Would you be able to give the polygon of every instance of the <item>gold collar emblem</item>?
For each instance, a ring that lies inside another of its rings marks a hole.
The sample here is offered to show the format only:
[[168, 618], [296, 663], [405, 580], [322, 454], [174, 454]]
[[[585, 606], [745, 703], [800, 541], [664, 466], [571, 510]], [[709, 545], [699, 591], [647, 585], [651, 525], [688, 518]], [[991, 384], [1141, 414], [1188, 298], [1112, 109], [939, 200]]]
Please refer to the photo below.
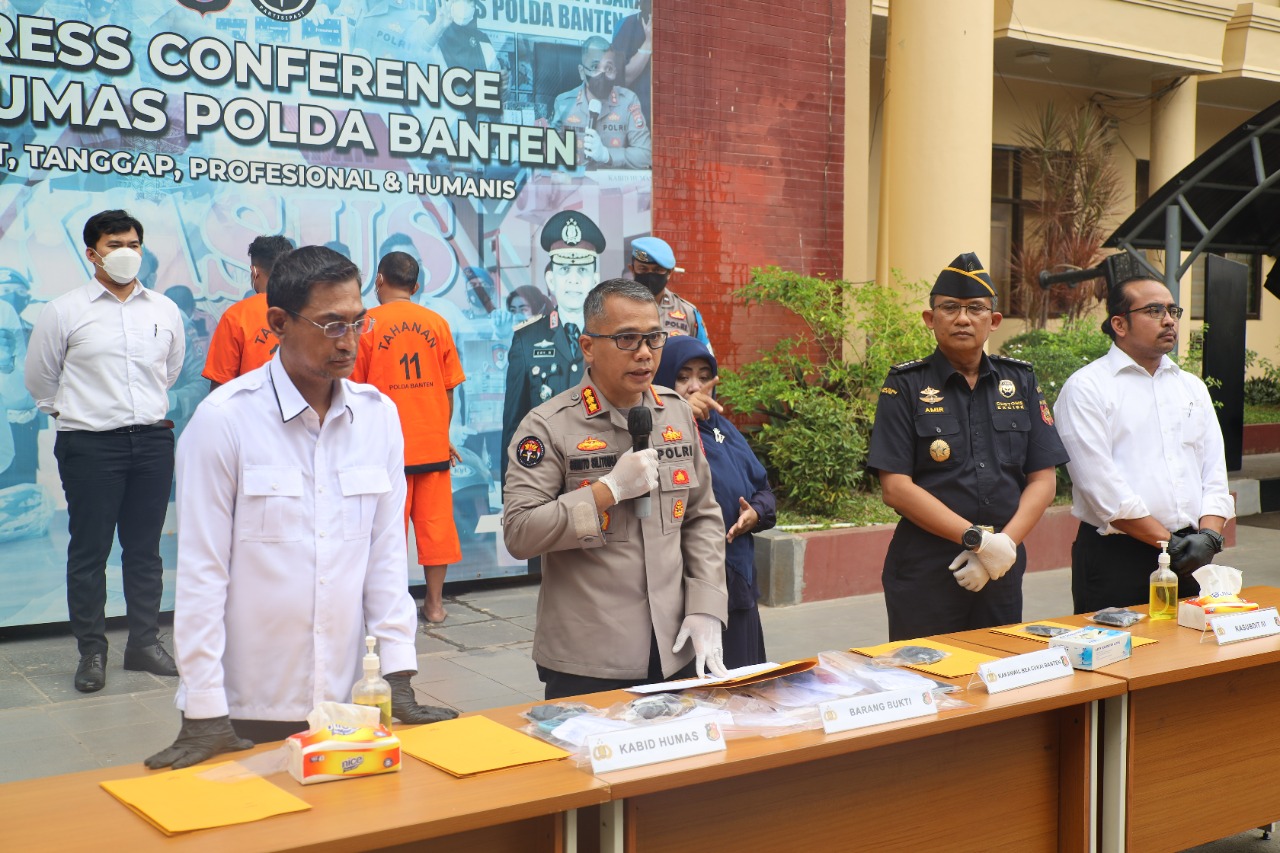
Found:
[[943, 399], [939, 391], [929, 386], [927, 386], [920, 391], [920, 401], [930, 404], [935, 404], [939, 402]]

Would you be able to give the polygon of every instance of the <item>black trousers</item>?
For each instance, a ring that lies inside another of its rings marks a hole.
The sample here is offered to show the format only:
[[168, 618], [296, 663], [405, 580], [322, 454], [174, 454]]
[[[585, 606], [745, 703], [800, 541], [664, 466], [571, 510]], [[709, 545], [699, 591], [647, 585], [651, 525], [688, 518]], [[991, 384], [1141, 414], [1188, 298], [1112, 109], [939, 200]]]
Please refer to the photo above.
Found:
[[239, 737], [247, 739], [257, 744], [281, 741], [293, 734], [308, 730], [309, 726], [306, 721], [271, 721], [236, 719], [230, 720], [233, 729]]
[[655, 634], [651, 634], [651, 651], [646, 678], [626, 679], [605, 679], [566, 673], [546, 668], [540, 665], [536, 667], [540, 680], [545, 683], [544, 697], [547, 701], [576, 695], [622, 689], [638, 685], [692, 677], [696, 674], [696, 659], [669, 676], [664, 677]]
[[[1094, 526], [1081, 522], [1072, 549], [1072, 589], [1074, 614], [1091, 613], [1107, 607], [1126, 607], [1149, 604], [1151, 573], [1155, 571], [1160, 550], [1124, 534], [1100, 535]], [[1200, 587], [1193, 577], [1179, 577], [1178, 597], [1182, 598], [1198, 595]], [[1189, 527], [1178, 533], [1184, 534], [1192, 532]]]
[[175, 440], [171, 428], [129, 433], [105, 433], [82, 431], [58, 431], [54, 451], [68, 507], [70, 538], [67, 559], [67, 593], [69, 618], [81, 655], [106, 652], [106, 563], [116, 533], [122, 546], [122, 577], [129, 632], [128, 646], [141, 647], [157, 643], [157, 622], [163, 586], [159, 543], [173, 478]]
[[1026, 564], [1026, 549], [1019, 544], [1014, 565], [998, 581], [989, 581], [977, 594], [961, 588], [947, 567], [964, 550], [962, 546], [931, 534], [904, 518], [899, 521], [888, 549], [882, 574], [890, 641], [913, 639], [944, 633], [1006, 625], [1021, 622], [1023, 601], [1022, 585]]

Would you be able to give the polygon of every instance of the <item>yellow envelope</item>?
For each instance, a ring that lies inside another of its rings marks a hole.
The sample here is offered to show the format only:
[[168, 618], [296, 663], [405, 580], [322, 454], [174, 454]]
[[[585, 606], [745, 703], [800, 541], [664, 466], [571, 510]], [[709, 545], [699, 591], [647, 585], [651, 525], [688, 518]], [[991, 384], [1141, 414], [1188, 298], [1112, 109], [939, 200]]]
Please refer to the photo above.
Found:
[[214, 765], [203, 765], [128, 779], [100, 782], [102, 788], [167, 835], [196, 830], [256, 821], [276, 815], [311, 809], [309, 804], [234, 762], [225, 762]]
[[565, 758], [567, 752], [482, 716], [471, 716], [397, 731], [403, 752], [458, 777], [515, 766]]
[[[1048, 621], [1038, 621], [1015, 625], [989, 629], [993, 632], [1035, 641], [1047, 644], [1050, 638], [1028, 633], [1025, 629], [1027, 625], [1042, 625], [1051, 627], [1064, 628], [1070, 630], [1077, 630], [1082, 626], [1074, 626]], [[1157, 642], [1155, 639], [1131, 636], [1132, 646], [1134, 648]]]
[[975, 673], [978, 665], [998, 659], [996, 657], [948, 645], [928, 639], [915, 639], [887, 643], [871, 647], [853, 648], [850, 651], [870, 657], [886, 655], [898, 648], [905, 646], [920, 646], [945, 652], [948, 656], [933, 664], [913, 664], [908, 666], [913, 669], [940, 677], [958, 677]]

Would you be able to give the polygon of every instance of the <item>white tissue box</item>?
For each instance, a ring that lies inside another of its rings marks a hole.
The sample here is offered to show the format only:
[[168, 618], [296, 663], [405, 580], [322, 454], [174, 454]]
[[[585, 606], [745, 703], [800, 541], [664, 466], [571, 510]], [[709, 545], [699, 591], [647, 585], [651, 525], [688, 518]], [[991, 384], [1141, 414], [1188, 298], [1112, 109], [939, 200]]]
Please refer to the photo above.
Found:
[[1077, 669], [1092, 670], [1129, 658], [1132, 650], [1132, 636], [1127, 632], [1104, 627], [1086, 627], [1050, 638], [1049, 643], [1050, 647], [1059, 647], [1066, 651], [1073, 667]]
[[[1259, 609], [1259, 604], [1242, 600], [1237, 602], [1213, 601], [1206, 603], [1203, 598], [1193, 598], [1179, 602], [1177, 625], [1200, 631], [1204, 631], [1213, 618], [1217, 615], [1235, 612], [1246, 612]], [[1216, 608], [1218, 612], [1212, 612]]]

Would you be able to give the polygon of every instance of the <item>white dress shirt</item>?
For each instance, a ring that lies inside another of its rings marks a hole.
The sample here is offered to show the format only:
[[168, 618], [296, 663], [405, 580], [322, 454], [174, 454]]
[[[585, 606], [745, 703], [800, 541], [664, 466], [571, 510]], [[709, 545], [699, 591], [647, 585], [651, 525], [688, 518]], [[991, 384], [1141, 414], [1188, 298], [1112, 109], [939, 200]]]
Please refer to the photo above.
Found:
[[199, 406], [177, 444], [178, 545], [174, 638], [181, 679], [175, 703], [192, 719], [229, 715], [238, 719], [300, 721], [321, 701], [349, 702], [352, 685], [361, 678], [365, 634], [378, 638], [383, 672], [416, 670], [416, 609], [408, 591], [402, 432], [394, 405], [376, 389], [344, 380], [336, 383], [331, 406], [322, 423], [301, 396], [277, 358], [214, 390]]
[[1153, 376], [1113, 343], [1109, 353], [1075, 372], [1065, 383], [1053, 411], [1057, 430], [1071, 458], [1067, 465], [1073, 484], [1073, 514], [1105, 535], [1119, 533], [1112, 521], [1152, 516], [1169, 531], [1198, 526], [1201, 516], [1234, 517], [1234, 505], [1228, 490], [1223, 441], [1209, 393], [1201, 379], [1181, 369], [1165, 355]]
[[164, 419], [169, 407], [167, 391], [179, 377], [185, 352], [185, 338], [181, 312], [175, 302], [136, 283], [131, 293], [122, 302], [95, 279], [45, 305], [33, 326], [25, 368], [26, 385], [41, 411], [57, 415], [57, 430], [105, 431], [127, 426], [152, 424]]

